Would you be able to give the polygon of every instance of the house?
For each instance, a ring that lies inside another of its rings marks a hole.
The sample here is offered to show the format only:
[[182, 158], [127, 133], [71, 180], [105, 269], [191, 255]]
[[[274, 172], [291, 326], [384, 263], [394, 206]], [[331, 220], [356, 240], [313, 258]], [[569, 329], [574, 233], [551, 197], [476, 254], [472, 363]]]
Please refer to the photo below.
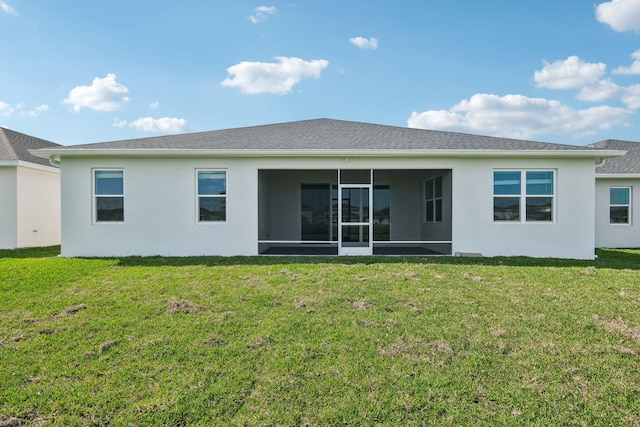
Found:
[[48, 160], [31, 154], [28, 150], [43, 148], [55, 148], [60, 146], [54, 143], [0, 127], [0, 249], [8, 249], [56, 245], [61, 244], [60, 169], [51, 165]]
[[522, 256], [594, 259], [595, 165], [606, 158], [624, 155], [624, 151], [323, 119], [258, 126], [34, 150], [34, 154], [60, 163], [62, 170], [62, 256], [195, 255], [322, 254], [353, 255], [386, 254], [481, 254], [485, 256]]
[[640, 142], [635, 142], [610, 139], [593, 144], [592, 147], [611, 150], [623, 150], [627, 153], [622, 157], [608, 159], [596, 168], [596, 211], [595, 242], [597, 247], [636, 248], [640, 247]]

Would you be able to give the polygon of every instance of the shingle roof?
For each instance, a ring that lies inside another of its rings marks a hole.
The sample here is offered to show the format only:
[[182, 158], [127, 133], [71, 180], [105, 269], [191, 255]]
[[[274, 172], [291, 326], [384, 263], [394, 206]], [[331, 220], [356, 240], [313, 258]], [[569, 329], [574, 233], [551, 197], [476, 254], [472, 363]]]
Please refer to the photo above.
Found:
[[613, 150], [626, 150], [627, 152], [624, 156], [620, 157], [612, 158], [607, 159], [603, 165], [596, 168], [596, 174], [640, 174], [640, 142], [626, 141], [622, 140], [608, 139], [591, 145], [592, 147]]
[[48, 160], [31, 154], [28, 150], [33, 149], [60, 147], [60, 145], [52, 142], [0, 127], [0, 161], [5, 160], [23, 161], [42, 165], [51, 166]]
[[61, 150], [70, 149], [112, 149], [116, 150], [139, 149], [229, 150], [386, 150], [459, 150], [574, 150], [597, 151], [591, 147], [556, 144], [441, 131], [416, 129], [329, 119], [315, 119], [302, 121], [174, 135], [116, 141], [61, 147]]

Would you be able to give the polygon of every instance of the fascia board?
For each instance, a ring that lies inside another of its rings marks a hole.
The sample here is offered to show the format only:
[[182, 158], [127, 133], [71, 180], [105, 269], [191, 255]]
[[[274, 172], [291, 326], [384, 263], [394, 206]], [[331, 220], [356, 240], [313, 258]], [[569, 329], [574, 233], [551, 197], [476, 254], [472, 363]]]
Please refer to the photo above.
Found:
[[0, 167], [20, 167], [37, 170], [58, 173], [60, 173], [60, 169], [55, 167], [38, 164], [24, 161], [20, 160], [10, 160], [6, 161], [0, 161]]
[[476, 150], [472, 149], [454, 150], [448, 149], [426, 150], [407, 149], [401, 150], [382, 149], [368, 150], [338, 150], [332, 149], [298, 150], [259, 150], [237, 149], [218, 150], [206, 149], [73, 149], [45, 149], [29, 150], [34, 155], [45, 158], [58, 160], [62, 157], [197, 157], [205, 156], [220, 157], [252, 157], [256, 158], [273, 157], [357, 157], [361, 158], [376, 157], [447, 157], [470, 158], [518, 158], [527, 157], [548, 158], [592, 158], [597, 159], [623, 156], [627, 152], [618, 150]]
[[601, 174], [596, 173], [596, 176], [595, 174], [596, 179], [640, 179], [640, 173], [628, 174], [609, 174], [599, 173]]

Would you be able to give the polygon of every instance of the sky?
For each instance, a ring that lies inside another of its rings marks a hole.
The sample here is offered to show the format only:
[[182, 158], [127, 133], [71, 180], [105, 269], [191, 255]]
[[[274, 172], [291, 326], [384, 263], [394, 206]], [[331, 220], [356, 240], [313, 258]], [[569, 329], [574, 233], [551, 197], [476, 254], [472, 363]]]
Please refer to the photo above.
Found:
[[640, 0], [547, 0], [527, 1], [501, 0], [315, 0], [260, 1], [184, 0], [115, 0], [98, 2], [82, 0], [0, 0], [0, 126], [65, 145], [231, 128], [319, 118], [326, 118], [580, 145], [611, 138], [640, 141]]

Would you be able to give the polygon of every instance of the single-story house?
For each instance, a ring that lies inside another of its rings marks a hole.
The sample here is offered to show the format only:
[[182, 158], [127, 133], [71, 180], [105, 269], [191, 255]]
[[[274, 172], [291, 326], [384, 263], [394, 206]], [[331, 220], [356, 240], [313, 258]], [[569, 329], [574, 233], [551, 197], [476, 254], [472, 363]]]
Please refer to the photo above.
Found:
[[349, 255], [390, 254], [481, 254], [485, 256], [521, 256], [593, 259], [595, 244], [595, 167], [605, 159], [623, 155], [625, 151], [388, 126], [327, 119], [319, 119], [213, 131], [41, 149], [33, 153], [59, 163], [62, 170], [62, 256], [191, 255], [324, 254]]
[[591, 145], [597, 148], [612, 150], [623, 150], [627, 153], [622, 157], [610, 158], [596, 168], [596, 215], [595, 238], [596, 247], [636, 248], [640, 246], [640, 142], [635, 142], [609, 139]]
[[48, 160], [31, 154], [29, 150], [33, 149], [61, 147], [57, 144], [0, 127], [0, 249], [13, 249], [17, 248], [59, 245], [61, 240], [60, 169], [50, 164]]

